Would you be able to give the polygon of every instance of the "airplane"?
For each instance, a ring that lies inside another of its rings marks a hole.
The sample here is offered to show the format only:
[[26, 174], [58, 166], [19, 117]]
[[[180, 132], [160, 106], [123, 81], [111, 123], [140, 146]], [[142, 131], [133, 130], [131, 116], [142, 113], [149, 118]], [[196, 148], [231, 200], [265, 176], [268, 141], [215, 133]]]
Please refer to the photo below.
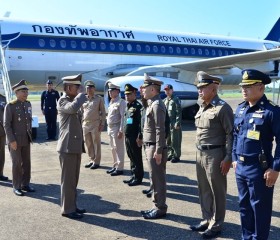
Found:
[[114, 81], [127, 82], [136, 81], [135, 76], [142, 77], [144, 73], [163, 78], [165, 83], [176, 84], [176, 90], [184, 89], [192, 93], [186, 101], [185, 108], [190, 107], [197, 98], [195, 86], [190, 85], [195, 81], [197, 71], [203, 70], [223, 77], [223, 84], [237, 85], [241, 77], [241, 70], [245, 68], [254, 68], [265, 72], [274, 77], [278, 77], [280, 52], [280, 17], [265, 39], [261, 40], [238, 38], [205, 34], [181, 33], [114, 27], [99, 26], [90, 24], [86, 25], [15, 20], [3, 17], [0, 21], [1, 43], [4, 52], [4, 56], [11, 83], [14, 84], [23, 78], [28, 81], [30, 89], [43, 90], [46, 80], [50, 79], [57, 85], [63, 76], [83, 73], [83, 80], [93, 80], [96, 84], [97, 91], [103, 92], [105, 83], [109, 80]]

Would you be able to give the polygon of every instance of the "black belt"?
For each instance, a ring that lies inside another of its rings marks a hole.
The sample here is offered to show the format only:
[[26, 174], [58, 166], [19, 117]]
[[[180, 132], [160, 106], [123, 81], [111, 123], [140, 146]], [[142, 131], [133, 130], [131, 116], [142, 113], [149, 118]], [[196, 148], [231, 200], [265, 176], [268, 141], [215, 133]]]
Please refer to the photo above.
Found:
[[149, 146], [156, 145], [156, 143], [152, 142], [144, 142], [145, 147], [146, 146]]
[[204, 150], [209, 150], [223, 147], [226, 145], [197, 145], [197, 149], [201, 151]]

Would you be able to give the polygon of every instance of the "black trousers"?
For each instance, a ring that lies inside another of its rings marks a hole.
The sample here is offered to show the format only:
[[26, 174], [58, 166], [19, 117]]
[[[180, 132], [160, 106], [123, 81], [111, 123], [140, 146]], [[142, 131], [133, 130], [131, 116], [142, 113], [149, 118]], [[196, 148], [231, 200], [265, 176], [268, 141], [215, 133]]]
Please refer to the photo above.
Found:
[[57, 110], [55, 109], [49, 110], [45, 109], [45, 114], [46, 126], [48, 138], [54, 138], [56, 137], [57, 127]]
[[142, 147], [139, 147], [136, 142], [137, 136], [126, 136], [125, 138], [125, 142], [127, 154], [130, 159], [131, 172], [134, 179], [140, 182], [142, 182], [142, 181], [144, 174], [143, 166], [142, 153]]

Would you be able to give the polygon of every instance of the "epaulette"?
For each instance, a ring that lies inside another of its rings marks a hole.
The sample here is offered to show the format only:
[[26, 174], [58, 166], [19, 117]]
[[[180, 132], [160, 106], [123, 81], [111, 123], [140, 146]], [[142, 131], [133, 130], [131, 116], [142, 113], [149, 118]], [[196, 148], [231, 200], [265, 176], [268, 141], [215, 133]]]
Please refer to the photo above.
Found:
[[17, 99], [15, 99], [11, 101], [10, 104], [15, 104], [17, 101]]
[[26, 102], [30, 103], [30, 101], [26, 100]]
[[246, 102], [244, 101], [238, 104], [239, 105], [240, 105]]
[[274, 101], [269, 100], [268, 102], [273, 106], [279, 106], [273, 102]]

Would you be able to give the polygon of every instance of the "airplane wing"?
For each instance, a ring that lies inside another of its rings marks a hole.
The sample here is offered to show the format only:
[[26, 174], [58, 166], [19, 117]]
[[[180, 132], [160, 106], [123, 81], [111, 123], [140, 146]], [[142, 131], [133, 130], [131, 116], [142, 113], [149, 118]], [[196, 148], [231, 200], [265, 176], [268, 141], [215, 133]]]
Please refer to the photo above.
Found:
[[146, 72], [168, 71], [172, 72], [180, 70], [194, 73], [198, 71], [204, 71], [212, 73], [222, 74], [223, 70], [227, 70], [235, 67], [240, 69], [249, 68], [258, 68], [256, 67], [263, 68], [262, 64], [264, 65], [272, 61], [276, 60], [280, 60], [280, 48], [275, 49], [259, 51], [248, 53], [239, 54], [227, 56], [212, 58], [198, 60], [178, 63], [157, 65], [141, 67], [134, 71], [129, 73], [128, 75], [135, 75]]
[[241, 69], [246, 68], [248, 65], [258, 63], [276, 60], [280, 60], [280, 48], [268, 50], [253, 52], [249, 53], [226, 56], [214, 58], [181, 63], [167, 64], [167, 66], [172, 67], [178, 68], [187, 71], [198, 71], [202, 70], [205, 71], [209, 71], [217, 69], [223, 69], [228, 68], [237, 67]]

